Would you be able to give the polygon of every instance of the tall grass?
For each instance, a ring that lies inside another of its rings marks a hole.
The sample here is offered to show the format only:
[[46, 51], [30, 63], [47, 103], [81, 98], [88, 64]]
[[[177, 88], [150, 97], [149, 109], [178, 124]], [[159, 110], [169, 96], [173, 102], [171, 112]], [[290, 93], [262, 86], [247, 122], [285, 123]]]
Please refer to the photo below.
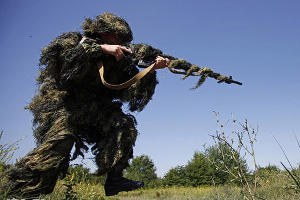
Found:
[[[158, 188], [144, 189], [128, 192], [122, 192], [115, 196], [111, 197], [105, 197], [103, 186], [99, 184], [91, 183], [79, 183], [73, 186], [73, 189], [76, 193], [76, 198], [82, 200], [241, 200], [245, 199], [244, 195], [241, 191], [241, 188], [233, 185], [215, 186], [187, 187], [174, 187]], [[300, 198], [299, 194], [285, 188], [285, 184], [290, 183], [287, 175], [283, 172], [276, 174], [272, 174], [267, 178], [258, 181], [257, 195], [261, 197], [261, 199], [272, 200], [299, 200]], [[57, 185], [53, 193], [49, 195], [44, 195], [40, 197], [41, 199], [54, 200], [61, 200], [66, 199], [64, 180], [60, 180]]]
[[12, 160], [14, 153], [17, 150], [18, 146], [18, 141], [12, 144], [3, 144], [2, 141], [3, 131], [0, 131], [0, 199], [7, 199], [8, 196], [7, 195], [9, 191], [9, 189], [6, 185], [7, 181], [6, 171], [10, 166], [8, 163]]
[[17, 149], [18, 141], [12, 144], [2, 144], [2, 140], [1, 140], [3, 135], [3, 131], [4, 130], [0, 131], [0, 170], [4, 168], [12, 158], [14, 154], [14, 153]]

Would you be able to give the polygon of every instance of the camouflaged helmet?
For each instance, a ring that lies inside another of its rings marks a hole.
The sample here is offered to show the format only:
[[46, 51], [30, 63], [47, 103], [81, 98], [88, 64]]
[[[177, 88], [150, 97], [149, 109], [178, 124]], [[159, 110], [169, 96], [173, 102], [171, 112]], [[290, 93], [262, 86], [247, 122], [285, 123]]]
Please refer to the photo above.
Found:
[[133, 38], [131, 29], [127, 22], [123, 19], [111, 13], [105, 12], [104, 14], [97, 16], [95, 20], [88, 18], [84, 21], [83, 25], [82, 25], [84, 33], [87, 37], [96, 38], [100, 36], [102, 34], [113, 33], [117, 34], [118, 38], [122, 40], [124, 42], [128, 42], [132, 41]]

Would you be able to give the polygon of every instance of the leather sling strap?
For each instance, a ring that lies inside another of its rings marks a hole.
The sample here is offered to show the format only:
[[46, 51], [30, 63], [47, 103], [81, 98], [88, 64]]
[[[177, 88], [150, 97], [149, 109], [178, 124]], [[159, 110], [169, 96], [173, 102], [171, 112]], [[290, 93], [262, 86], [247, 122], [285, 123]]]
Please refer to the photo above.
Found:
[[104, 76], [104, 67], [102, 62], [99, 62], [98, 64], [99, 68], [99, 72], [101, 80], [104, 86], [105, 86], [110, 89], [117, 90], [119, 90], [130, 87], [131, 85], [135, 83], [139, 80], [141, 79], [154, 68], [155, 64], [155, 63], [152, 64], [148, 67], [141, 71], [129, 80], [123, 83], [119, 84], [110, 84], [105, 81]]

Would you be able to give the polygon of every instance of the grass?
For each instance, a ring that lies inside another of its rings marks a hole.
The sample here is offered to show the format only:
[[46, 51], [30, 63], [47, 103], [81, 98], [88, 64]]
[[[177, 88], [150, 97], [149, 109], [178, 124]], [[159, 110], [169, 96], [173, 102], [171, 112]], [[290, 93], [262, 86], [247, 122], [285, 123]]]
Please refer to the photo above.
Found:
[[[176, 187], [162, 188], [144, 189], [128, 192], [122, 192], [115, 196], [111, 197], [105, 197], [103, 186], [99, 184], [88, 184], [80, 183], [73, 186], [73, 191], [76, 195], [76, 199], [89, 200], [148, 200], [152, 199], [161, 200], [179, 200], [183, 199], [190, 200], [199, 200], [228, 199], [237, 200], [242, 198], [239, 188], [234, 186], [227, 186], [213, 187], [209, 186], [197, 187]], [[42, 199], [52, 200], [65, 199], [66, 187], [61, 187], [64, 185], [63, 181], [59, 181], [53, 193], [45, 196], [41, 196]]]
[[[239, 200], [246, 199], [242, 189], [234, 185], [214, 186], [188, 187], [170, 187], [162, 188], [144, 189], [128, 192], [122, 192], [115, 196], [111, 197], [105, 197], [103, 186], [101, 184], [80, 182], [72, 186], [73, 199], [84, 200]], [[287, 187], [290, 183], [292, 183], [286, 172], [282, 171], [278, 173], [271, 172], [258, 180], [257, 195], [259, 196], [255, 199], [280, 200], [300, 200], [300, 194]], [[67, 183], [66, 179], [58, 181], [58, 182], [52, 194], [40, 196], [40, 199], [55, 200], [59, 200], [66, 199]]]
[[[242, 148], [254, 158], [255, 169], [251, 179], [241, 179], [248, 184], [246, 188], [242, 183], [240, 187], [233, 185], [205, 186], [195, 187], [163, 187], [148, 189], [144, 189], [128, 192], [122, 192], [115, 196], [111, 197], [106, 197], [104, 191], [103, 185], [98, 181], [92, 181], [84, 173], [79, 180], [76, 171], [69, 174], [62, 180], [58, 181], [53, 192], [47, 195], [41, 195], [38, 199], [51, 200], [245, 200], [249, 199], [256, 200], [300, 200], [300, 192], [298, 184], [300, 175], [300, 168], [284, 171], [280, 170], [260, 170], [256, 165], [254, 150], [254, 145], [256, 132], [248, 128], [246, 120], [246, 124], [243, 128], [244, 132], [234, 132], [238, 136], [238, 140], [230, 139], [225, 135], [223, 130], [220, 131], [221, 135], [217, 135], [215, 138], [228, 143], [233, 150], [240, 153]], [[5, 169], [6, 163], [10, 160], [15, 149], [16, 144], [11, 145], [0, 145], [0, 188], [6, 183], [6, 179]], [[245, 143], [243, 137], [245, 131], [249, 137], [249, 143]], [[0, 195], [0, 200], [9, 198], [3, 191]], [[238, 145], [233, 145], [230, 141], [238, 141]], [[0, 133], [0, 141], [2, 134], [2, 130]], [[237, 175], [243, 178], [242, 174]], [[219, 126], [223, 129], [223, 124]], [[297, 141], [300, 149], [299, 140]], [[233, 148], [236, 146], [237, 150]]]

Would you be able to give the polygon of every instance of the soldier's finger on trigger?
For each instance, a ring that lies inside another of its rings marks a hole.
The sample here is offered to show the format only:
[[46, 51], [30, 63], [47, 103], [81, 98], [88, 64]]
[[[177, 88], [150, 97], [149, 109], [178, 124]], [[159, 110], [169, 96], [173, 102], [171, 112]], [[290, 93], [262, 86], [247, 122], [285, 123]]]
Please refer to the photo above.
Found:
[[129, 52], [127, 53], [131, 53], [133, 52], [129, 49], [123, 46], [120, 48], [124, 51]]
[[116, 52], [115, 57], [118, 62], [121, 58], [121, 57], [120, 53]]
[[118, 49], [116, 53], [118, 56], [122, 57], [122, 55], [124, 55], [121, 49]]
[[121, 57], [124, 57], [125, 55], [123, 51], [121, 49], [120, 53]]
[[123, 52], [122, 51], [118, 53], [118, 62], [120, 60], [125, 56]]

